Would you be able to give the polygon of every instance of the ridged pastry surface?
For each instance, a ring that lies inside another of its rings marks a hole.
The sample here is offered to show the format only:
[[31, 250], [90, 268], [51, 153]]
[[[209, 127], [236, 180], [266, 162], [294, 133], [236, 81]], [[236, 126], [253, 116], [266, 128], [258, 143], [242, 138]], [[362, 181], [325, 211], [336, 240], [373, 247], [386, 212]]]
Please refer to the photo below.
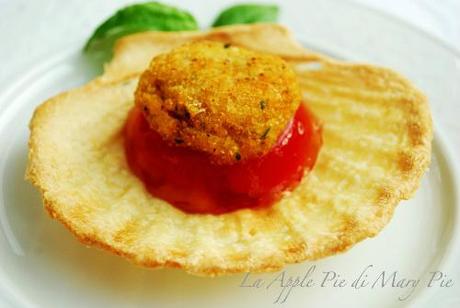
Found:
[[[56, 96], [38, 107], [30, 124], [29, 163], [26, 175], [41, 191], [45, 206], [51, 216], [59, 220], [85, 244], [93, 244], [123, 256], [138, 264], [150, 267], [172, 267], [181, 268], [193, 274], [209, 276], [250, 271], [256, 272], [278, 270], [286, 264], [317, 259], [344, 251], [363, 239], [376, 235], [389, 221], [398, 202], [412, 196], [430, 162], [432, 131], [430, 113], [425, 97], [404, 78], [390, 70], [367, 65], [341, 63], [305, 50], [292, 40], [285, 29], [276, 25], [227, 26], [207, 33], [149, 33], [133, 35], [119, 41], [113, 61], [107, 67], [104, 75], [85, 86]], [[315, 167], [294, 191], [283, 196], [282, 200], [269, 209], [255, 211], [248, 209], [221, 215], [188, 215], [163, 201], [152, 197], [128, 167], [124, 155], [122, 128], [132, 105], [139, 75], [154, 55], [187, 41], [204, 38], [226, 42], [279, 55], [289, 62], [297, 74], [305, 101], [322, 123], [324, 143]]]

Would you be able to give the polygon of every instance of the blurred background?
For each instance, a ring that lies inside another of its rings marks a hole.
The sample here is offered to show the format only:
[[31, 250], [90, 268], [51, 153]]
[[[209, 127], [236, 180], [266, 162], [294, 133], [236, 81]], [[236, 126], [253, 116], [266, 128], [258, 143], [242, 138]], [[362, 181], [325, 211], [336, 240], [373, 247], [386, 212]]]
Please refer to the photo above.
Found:
[[353, 1], [376, 9], [395, 16], [453, 45], [460, 50], [460, 0], [371, 0], [353, 0]]

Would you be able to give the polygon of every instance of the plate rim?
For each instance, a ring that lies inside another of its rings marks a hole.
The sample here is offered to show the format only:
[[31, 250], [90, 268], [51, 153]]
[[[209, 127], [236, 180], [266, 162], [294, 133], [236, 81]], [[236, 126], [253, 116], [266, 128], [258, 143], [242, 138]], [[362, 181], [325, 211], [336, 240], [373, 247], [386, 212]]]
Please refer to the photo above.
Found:
[[[420, 28], [416, 25], [406, 20], [395, 14], [385, 11], [379, 9], [371, 5], [366, 5], [365, 3], [354, 0], [345, 0], [349, 5], [353, 6], [357, 6], [370, 12], [375, 15], [383, 17], [384, 19], [396, 21], [400, 25], [404, 27], [409, 28], [414, 31], [423, 36], [427, 39], [432, 41], [444, 48], [455, 55], [456, 57], [460, 57], [460, 47], [457, 47], [449, 42], [422, 28]], [[340, 2], [340, 0], [329, 0], [331, 1]]]

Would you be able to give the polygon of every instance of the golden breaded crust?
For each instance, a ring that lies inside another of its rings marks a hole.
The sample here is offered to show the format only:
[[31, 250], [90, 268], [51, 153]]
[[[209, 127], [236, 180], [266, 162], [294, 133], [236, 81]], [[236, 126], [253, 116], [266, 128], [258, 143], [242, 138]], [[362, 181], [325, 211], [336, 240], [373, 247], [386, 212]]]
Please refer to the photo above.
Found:
[[135, 95], [136, 104], [140, 107], [153, 129], [171, 144], [191, 148], [207, 153], [214, 162], [221, 164], [230, 164], [266, 154], [273, 146], [293, 116], [301, 101], [301, 97], [296, 75], [284, 60], [279, 57], [220, 42], [202, 40], [185, 44], [168, 52], [155, 57], [141, 76]]
[[[296, 189], [269, 209], [257, 211], [246, 209], [218, 216], [185, 214], [164, 201], [153, 198], [129, 169], [125, 160], [121, 132], [128, 110], [133, 106], [133, 95], [138, 79], [137, 70], [141, 63], [148, 64], [148, 54], [135, 50], [149, 44], [155, 45], [154, 34], [145, 34], [143, 44], [141, 35], [137, 35], [132, 46], [132, 70], [121, 61], [127, 55], [118, 53], [109, 66], [121, 76], [134, 76], [116, 81], [111, 72], [83, 87], [62, 94], [41, 105], [35, 112], [30, 127], [28, 178], [40, 189], [47, 211], [66, 226], [84, 243], [98, 246], [125, 257], [138, 264], [151, 267], [176, 267], [198, 275], [217, 275], [241, 272], [275, 271], [290, 263], [312, 260], [345, 251], [361, 240], [375, 235], [388, 223], [398, 202], [409, 197], [415, 192], [430, 161], [432, 130], [430, 114], [425, 97], [405, 79], [393, 71], [375, 66], [340, 63], [308, 53], [289, 56], [289, 63], [298, 74], [304, 98], [323, 124], [323, 145], [315, 167]], [[244, 26], [245, 36], [259, 38], [258, 47], [264, 47], [259, 31], [264, 31], [267, 46], [275, 45], [269, 34], [276, 26]], [[229, 40], [239, 35], [244, 27], [218, 29]]]

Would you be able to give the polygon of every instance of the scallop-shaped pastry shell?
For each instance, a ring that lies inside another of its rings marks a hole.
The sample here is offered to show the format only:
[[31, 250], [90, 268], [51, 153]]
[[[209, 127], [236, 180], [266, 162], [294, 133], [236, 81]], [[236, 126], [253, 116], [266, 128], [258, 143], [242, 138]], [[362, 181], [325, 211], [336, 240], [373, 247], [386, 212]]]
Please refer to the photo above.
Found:
[[[118, 43], [114, 59], [107, 67], [104, 75], [85, 86], [56, 96], [38, 107], [30, 124], [29, 161], [27, 176], [41, 191], [45, 206], [51, 216], [59, 220], [85, 244], [93, 244], [123, 256], [138, 264], [151, 267], [176, 267], [198, 275], [216, 275], [240, 272], [277, 270], [290, 263], [316, 259], [345, 251], [361, 240], [376, 235], [389, 221], [398, 202], [413, 195], [430, 161], [432, 131], [430, 113], [425, 97], [405, 79], [391, 70], [365, 65], [342, 63], [303, 49], [292, 39], [284, 28], [276, 25], [225, 26], [205, 33], [144, 33], [124, 38]], [[131, 173], [125, 161], [121, 131], [128, 112], [133, 105], [133, 95], [139, 75], [154, 55], [190, 40], [203, 38], [223, 41], [280, 55], [291, 63], [298, 75], [305, 100], [323, 124], [324, 143], [316, 165], [293, 192], [287, 194], [271, 208], [257, 211], [246, 209], [218, 216], [186, 214], [165, 202], [151, 196], [138, 178]]]

